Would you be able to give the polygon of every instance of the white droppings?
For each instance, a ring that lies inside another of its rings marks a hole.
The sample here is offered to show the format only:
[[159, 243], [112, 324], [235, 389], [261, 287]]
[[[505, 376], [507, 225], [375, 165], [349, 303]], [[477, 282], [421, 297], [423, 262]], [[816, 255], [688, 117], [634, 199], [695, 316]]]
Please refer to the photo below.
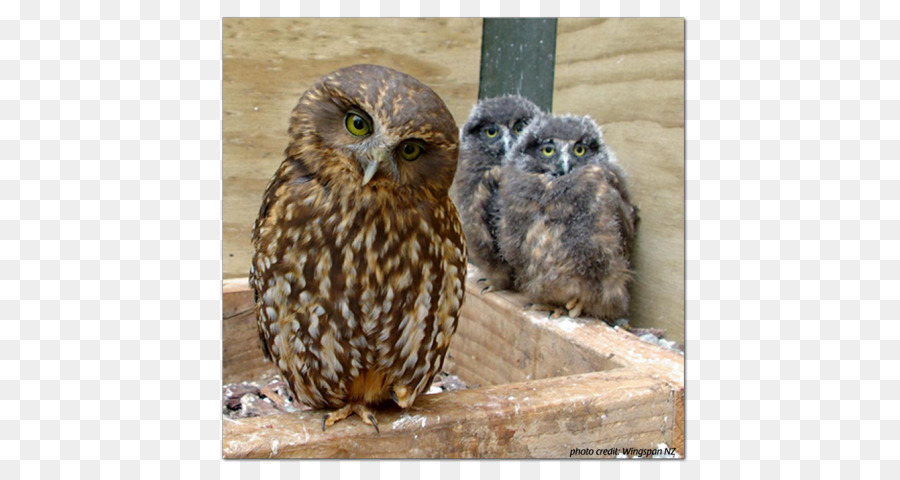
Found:
[[579, 328], [585, 325], [585, 322], [565, 316], [556, 319], [548, 318], [547, 312], [541, 312], [525, 311], [525, 316], [534, 324], [550, 324], [565, 332], [570, 333]]
[[420, 428], [424, 428], [427, 423], [427, 417], [420, 415], [415, 415], [411, 416], [406, 412], [399, 419], [393, 422], [392, 427], [395, 430], [399, 428], [408, 428], [416, 426]]
[[582, 324], [576, 322], [570, 319], [566, 318], [560, 318], [557, 324], [562, 330], [571, 333], [577, 328], [582, 326]]

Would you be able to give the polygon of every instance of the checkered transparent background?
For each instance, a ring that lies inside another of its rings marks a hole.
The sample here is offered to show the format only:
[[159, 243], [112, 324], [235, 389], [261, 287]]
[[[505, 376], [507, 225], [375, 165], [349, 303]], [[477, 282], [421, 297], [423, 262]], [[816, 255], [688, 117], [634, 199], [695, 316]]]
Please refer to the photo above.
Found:
[[[898, 318], [900, 214], [900, 140], [900, 23], [897, 7], [888, 2], [769, 2], [762, 8], [750, 2], [658, 2], [440, 1], [285, 1], [208, 3], [85, 1], [21, 1], [0, 7], [0, 429], [0, 468], [3, 478], [442, 478], [668, 478], [886, 478], [897, 473], [900, 384]], [[220, 461], [221, 16], [336, 15], [497, 15], [686, 16], [687, 384], [687, 461], [342, 461]]]

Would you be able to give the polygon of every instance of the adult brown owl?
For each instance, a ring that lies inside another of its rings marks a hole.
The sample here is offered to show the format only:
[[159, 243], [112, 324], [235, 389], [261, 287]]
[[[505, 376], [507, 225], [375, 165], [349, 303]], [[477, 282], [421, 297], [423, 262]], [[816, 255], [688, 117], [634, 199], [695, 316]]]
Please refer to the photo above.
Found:
[[355, 65], [327, 74], [305, 92], [292, 112], [286, 158], [268, 185], [252, 236], [254, 251], [249, 280], [255, 292], [259, 334], [266, 356], [275, 362], [297, 398], [313, 408], [335, 409], [324, 415], [322, 429], [354, 412], [378, 430], [374, 414], [368, 407], [391, 399], [403, 408], [409, 407], [439, 372], [456, 325], [464, 295], [466, 247], [457, 213], [448, 196], [458, 159], [458, 130], [450, 112], [435, 92], [409, 75], [382, 66]]

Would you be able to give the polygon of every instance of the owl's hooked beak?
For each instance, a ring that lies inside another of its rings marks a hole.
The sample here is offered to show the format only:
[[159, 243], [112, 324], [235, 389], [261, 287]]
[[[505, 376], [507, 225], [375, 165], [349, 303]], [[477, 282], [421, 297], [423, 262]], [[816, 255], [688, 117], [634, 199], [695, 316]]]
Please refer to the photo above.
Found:
[[363, 162], [363, 174], [362, 185], [365, 186], [374, 176], [378, 170], [385, 168], [390, 161], [390, 156], [388, 148], [385, 146], [376, 146], [368, 151], [369, 155], [365, 156]]

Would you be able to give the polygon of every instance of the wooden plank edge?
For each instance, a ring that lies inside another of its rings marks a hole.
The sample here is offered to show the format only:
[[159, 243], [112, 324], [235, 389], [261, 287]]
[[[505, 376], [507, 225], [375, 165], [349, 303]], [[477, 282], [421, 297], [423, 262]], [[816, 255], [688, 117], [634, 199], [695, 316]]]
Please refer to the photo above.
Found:
[[223, 319], [230, 318], [250, 310], [254, 307], [254, 295], [252, 290], [249, 285], [248, 278], [244, 277], [223, 280]]
[[685, 395], [684, 388], [681, 388], [674, 391], [675, 399], [674, 397], [675, 418], [673, 436], [673, 446], [682, 458], [686, 458], [685, 445]]
[[323, 410], [223, 421], [223, 458], [305, 457], [312, 458], [567, 458], [573, 448], [596, 448], [616, 447], [655, 448], [658, 443], [672, 443], [675, 412], [674, 396], [669, 385], [631, 368], [422, 396], [405, 412], [396, 407], [377, 410], [380, 434], [354, 416], [321, 431]]

